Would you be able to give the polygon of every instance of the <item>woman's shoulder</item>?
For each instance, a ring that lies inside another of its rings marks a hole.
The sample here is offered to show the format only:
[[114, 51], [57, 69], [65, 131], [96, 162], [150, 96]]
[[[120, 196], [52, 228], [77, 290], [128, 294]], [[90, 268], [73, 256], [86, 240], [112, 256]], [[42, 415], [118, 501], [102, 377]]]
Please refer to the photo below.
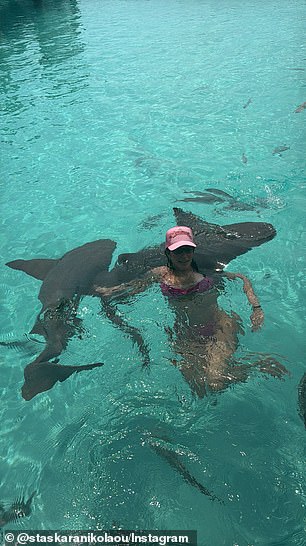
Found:
[[150, 272], [147, 274], [151, 276], [153, 280], [157, 280], [158, 281], [163, 279], [167, 273], [168, 269], [166, 266], [161, 266], [151, 269]]
[[205, 277], [206, 276], [198, 272], [194, 272], [194, 282], [197, 283], [201, 282]]

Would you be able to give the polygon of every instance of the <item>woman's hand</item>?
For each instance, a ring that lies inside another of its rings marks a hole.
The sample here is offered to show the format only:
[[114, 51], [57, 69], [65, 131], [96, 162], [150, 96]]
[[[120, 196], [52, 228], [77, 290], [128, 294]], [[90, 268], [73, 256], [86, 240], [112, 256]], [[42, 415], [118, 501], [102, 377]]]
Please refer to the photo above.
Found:
[[279, 379], [283, 379], [284, 374], [285, 375], [289, 375], [289, 373], [285, 366], [278, 362], [273, 356], [263, 359], [256, 364], [254, 365], [263, 373], [265, 373]]
[[97, 294], [107, 297], [105, 296], [110, 296], [114, 293], [114, 289], [112, 286], [111, 288], [95, 286], [94, 289], [94, 290]]
[[263, 325], [264, 319], [264, 314], [254, 291], [251, 283], [249, 279], [245, 275], [238, 273], [230, 273], [226, 272], [225, 274], [228, 279], [232, 280], [236, 278], [243, 280], [243, 289], [247, 297], [249, 304], [252, 305], [252, 313], [250, 318], [252, 325], [252, 331], [257, 331]]
[[252, 327], [251, 329], [253, 332], [259, 330], [263, 324], [264, 320], [264, 313], [261, 307], [259, 306], [255, 307], [253, 307], [253, 311], [250, 317], [251, 323], [252, 323]]

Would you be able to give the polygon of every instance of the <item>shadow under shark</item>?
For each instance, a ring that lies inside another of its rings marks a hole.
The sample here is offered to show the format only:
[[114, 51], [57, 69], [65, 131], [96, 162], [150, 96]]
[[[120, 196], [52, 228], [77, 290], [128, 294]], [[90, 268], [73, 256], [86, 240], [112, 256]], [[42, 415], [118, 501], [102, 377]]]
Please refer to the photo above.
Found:
[[[52, 388], [57, 381], [65, 381], [72, 374], [102, 366], [101, 362], [80, 366], [65, 366], [58, 364], [57, 358], [67, 346], [69, 340], [78, 330], [80, 321], [76, 316], [77, 308], [82, 295], [97, 295], [94, 288], [96, 285], [110, 287], [138, 278], [152, 268], [162, 264], [165, 258], [163, 244], [141, 250], [135, 253], [121, 254], [114, 268], [109, 271], [113, 253], [117, 244], [108, 238], [85, 244], [67, 253], [60, 259], [43, 259], [15, 260], [5, 264], [13, 269], [20, 270], [37, 279], [43, 281], [38, 297], [43, 305], [31, 332], [44, 336], [46, 343], [44, 349], [34, 361], [27, 365], [24, 371], [24, 383], [22, 389], [22, 395], [25, 400], [30, 400], [35, 396]], [[177, 225], [187, 225], [191, 227], [197, 240], [197, 263], [200, 270], [221, 270], [234, 258], [272, 239], [277, 233], [271, 224], [260, 222], [251, 222], [223, 225], [209, 223], [189, 212], [174, 207], [174, 213]], [[131, 336], [139, 348], [145, 363], [149, 362], [148, 349], [137, 329], [128, 325], [117, 313], [107, 299], [101, 297], [102, 307], [109, 319]]]

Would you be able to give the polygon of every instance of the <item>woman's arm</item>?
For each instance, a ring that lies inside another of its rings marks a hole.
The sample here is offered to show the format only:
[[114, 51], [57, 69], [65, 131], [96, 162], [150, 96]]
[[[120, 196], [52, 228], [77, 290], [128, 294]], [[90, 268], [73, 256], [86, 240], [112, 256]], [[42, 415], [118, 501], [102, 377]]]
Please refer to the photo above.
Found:
[[238, 278], [243, 281], [243, 289], [247, 297], [248, 301], [252, 307], [252, 313], [250, 317], [252, 324], [252, 331], [258, 330], [262, 325], [264, 321], [264, 313], [261, 306], [257, 296], [256, 295], [250, 280], [244, 275], [239, 273], [232, 273], [224, 272], [225, 276], [231, 280]]
[[138, 294], [146, 290], [150, 285], [159, 280], [159, 268], [154, 268], [156, 269], [151, 270], [144, 275], [140, 278], [131, 280], [131, 281], [114, 286], [110, 287], [105, 287], [95, 286], [94, 290], [97, 295], [100, 295], [105, 297], [124, 294], [130, 296]]

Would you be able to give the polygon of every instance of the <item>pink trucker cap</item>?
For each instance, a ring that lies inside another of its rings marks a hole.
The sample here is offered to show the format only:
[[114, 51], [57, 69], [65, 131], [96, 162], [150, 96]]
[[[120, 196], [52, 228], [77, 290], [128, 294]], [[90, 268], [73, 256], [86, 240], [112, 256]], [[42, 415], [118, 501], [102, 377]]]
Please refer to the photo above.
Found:
[[194, 243], [192, 230], [188, 227], [184, 226], [177, 226], [168, 230], [166, 234], [166, 239], [165, 248], [172, 251], [182, 246], [190, 246], [195, 248], [196, 244]]

